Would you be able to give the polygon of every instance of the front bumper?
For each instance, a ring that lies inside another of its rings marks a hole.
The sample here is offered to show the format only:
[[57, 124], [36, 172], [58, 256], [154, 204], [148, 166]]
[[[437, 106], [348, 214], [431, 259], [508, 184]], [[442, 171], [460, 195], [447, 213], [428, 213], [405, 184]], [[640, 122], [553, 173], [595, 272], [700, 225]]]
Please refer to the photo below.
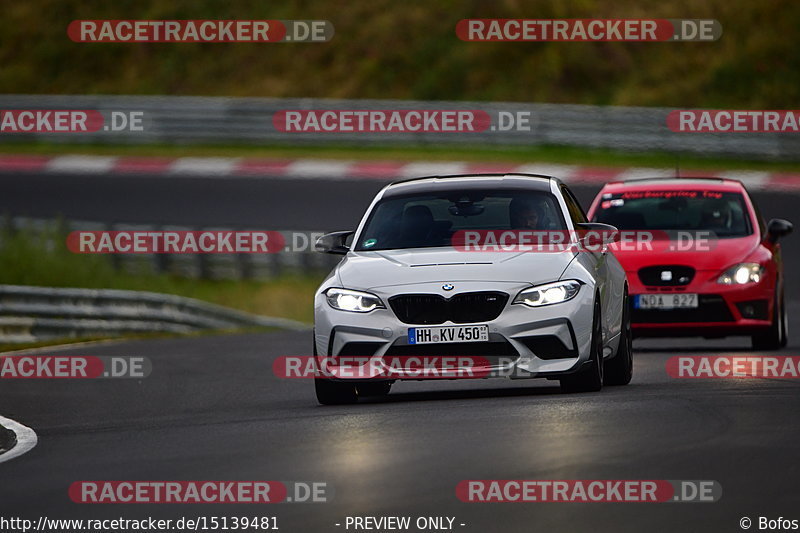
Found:
[[[358, 373], [359, 379], [456, 379], [469, 376], [522, 378], [556, 377], [577, 371], [589, 360], [593, 309], [593, 287], [583, 286], [577, 296], [567, 302], [536, 308], [510, 303], [519, 291], [529, 286], [516, 283], [471, 283], [459, 292], [500, 291], [509, 294], [508, 302], [495, 320], [477, 322], [473, 325], [487, 324], [489, 328], [489, 342], [411, 345], [408, 341], [408, 328], [425, 327], [431, 324], [409, 324], [401, 322], [390, 307], [361, 314], [332, 309], [321, 293], [315, 298], [315, 336], [316, 350], [328, 362], [360, 356], [368, 369]], [[446, 356], [471, 356], [482, 363], [479, 367], [471, 366], [472, 374], [444, 375], [438, 370], [405, 372], [394, 367], [390, 374], [386, 370], [390, 365], [384, 363], [391, 358], [405, 356], [429, 357]], [[459, 293], [447, 294], [442, 292], [441, 283], [427, 283], [400, 287], [388, 287], [371, 291], [386, 303], [390, 297], [400, 294], [437, 294], [451, 297]], [[344, 371], [333, 375], [334, 379], [352, 379], [353, 372]], [[441, 326], [470, 325], [445, 321]]]
[[[696, 336], [715, 337], [745, 335], [750, 335], [761, 332], [766, 328], [770, 327], [774, 310], [774, 283], [765, 277], [761, 282], [742, 285], [719, 285], [715, 280], [703, 281], [703, 272], [698, 272], [698, 279], [686, 286], [674, 287], [647, 287], [640, 283], [635, 272], [628, 272], [628, 278], [631, 283], [631, 317], [633, 333], [636, 337], [681, 336]], [[642, 310], [634, 308], [635, 296], [641, 294], [657, 294], [670, 295], [682, 293], [698, 294], [698, 309], [650, 310]]]

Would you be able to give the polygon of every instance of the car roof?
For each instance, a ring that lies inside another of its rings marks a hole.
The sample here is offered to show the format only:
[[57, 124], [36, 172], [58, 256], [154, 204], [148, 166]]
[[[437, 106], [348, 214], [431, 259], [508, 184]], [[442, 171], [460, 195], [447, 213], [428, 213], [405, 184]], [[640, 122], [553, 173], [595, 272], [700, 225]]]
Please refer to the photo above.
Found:
[[744, 188], [743, 184], [737, 180], [719, 177], [662, 177], [658, 178], [648, 178], [634, 179], [622, 181], [612, 181], [606, 184], [603, 188], [604, 192], [638, 191], [645, 190], [674, 190], [690, 188], [718, 191], [742, 192]]
[[552, 176], [522, 173], [505, 174], [501, 173], [484, 173], [480, 174], [439, 175], [413, 178], [392, 182], [384, 192], [384, 197], [391, 196], [430, 192], [484, 189], [488, 188], [497, 189], [523, 189], [549, 192], [553, 181], [560, 184], [560, 180]]

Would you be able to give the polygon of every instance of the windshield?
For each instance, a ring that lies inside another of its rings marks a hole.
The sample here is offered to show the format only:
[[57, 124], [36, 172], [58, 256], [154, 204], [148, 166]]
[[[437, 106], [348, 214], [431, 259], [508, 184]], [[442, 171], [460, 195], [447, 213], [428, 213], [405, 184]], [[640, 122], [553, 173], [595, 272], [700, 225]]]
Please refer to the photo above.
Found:
[[373, 210], [355, 247], [355, 251], [367, 251], [412, 248], [441, 247], [451, 246], [454, 232], [465, 230], [566, 230], [565, 221], [553, 193], [524, 190], [470, 190], [433, 194], [421, 194], [387, 198], [378, 203]]
[[741, 193], [691, 190], [673, 190], [669, 191], [630, 191], [613, 194], [604, 194], [593, 217], [593, 221], [612, 225], [621, 230], [708, 231], [721, 238], [746, 236], [752, 233], [751, 221]]

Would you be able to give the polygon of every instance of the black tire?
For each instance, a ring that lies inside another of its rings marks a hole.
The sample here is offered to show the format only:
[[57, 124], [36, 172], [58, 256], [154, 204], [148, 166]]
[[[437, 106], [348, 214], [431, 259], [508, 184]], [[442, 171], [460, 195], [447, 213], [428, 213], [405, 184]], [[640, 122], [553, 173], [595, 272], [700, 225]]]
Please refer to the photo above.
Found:
[[356, 387], [357, 393], [359, 397], [376, 397], [388, 395], [391, 389], [392, 383], [391, 381], [376, 381], [374, 382], [362, 382], [357, 384]]
[[356, 403], [358, 398], [355, 385], [345, 382], [340, 382], [322, 378], [315, 378], [315, 391], [318, 402], [323, 405], [339, 405]]
[[784, 348], [788, 345], [789, 324], [787, 312], [784, 295], [782, 290], [780, 299], [781, 303], [782, 317], [782, 339], [780, 344], [780, 348]]
[[602, 339], [602, 326], [600, 305], [598, 299], [596, 299], [592, 326], [591, 349], [590, 359], [591, 363], [578, 372], [560, 379], [561, 390], [565, 393], [573, 393], [594, 392], [601, 391], [603, 384]]
[[615, 386], [626, 385], [631, 381], [633, 373], [633, 355], [629, 300], [627, 288], [626, 288], [623, 300], [622, 324], [618, 349], [614, 357], [604, 362], [603, 381], [605, 385]]
[[[323, 378], [314, 378], [317, 401], [323, 405], [336, 405], [351, 404], [357, 402], [358, 396], [354, 385], [344, 382], [338, 382]], [[315, 331], [314, 329], [312, 336], [313, 347], [312, 349], [315, 359], [318, 353], [316, 345]]]
[[773, 317], [770, 327], [764, 333], [755, 334], [751, 338], [753, 350], [777, 350], [786, 346], [788, 341], [787, 334], [787, 320], [783, 294], [776, 289]]

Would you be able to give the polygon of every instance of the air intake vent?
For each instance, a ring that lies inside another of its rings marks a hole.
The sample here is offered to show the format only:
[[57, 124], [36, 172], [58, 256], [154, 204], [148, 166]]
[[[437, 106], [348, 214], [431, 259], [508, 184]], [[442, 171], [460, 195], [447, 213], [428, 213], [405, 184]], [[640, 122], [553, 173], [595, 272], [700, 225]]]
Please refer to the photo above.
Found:
[[500, 292], [472, 292], [458, 294], [449, 299], [435, 294], [411, 294], [395, 296], [389, 299], [390, 306], [399, 319], [403, 322], [409, 324], [441, 324], [449, 320], [455, 323], [470, 323], [491, 321], [498, 317], [509, 298], [508, 294]]
[[673, 286], [688, 285], [692, 280], [695, 274], [695, 269], [689, 266], [675, 265], [662, 265], [641, 268], [638, 273], [640, 279], [642, 283], [648, 286]]

